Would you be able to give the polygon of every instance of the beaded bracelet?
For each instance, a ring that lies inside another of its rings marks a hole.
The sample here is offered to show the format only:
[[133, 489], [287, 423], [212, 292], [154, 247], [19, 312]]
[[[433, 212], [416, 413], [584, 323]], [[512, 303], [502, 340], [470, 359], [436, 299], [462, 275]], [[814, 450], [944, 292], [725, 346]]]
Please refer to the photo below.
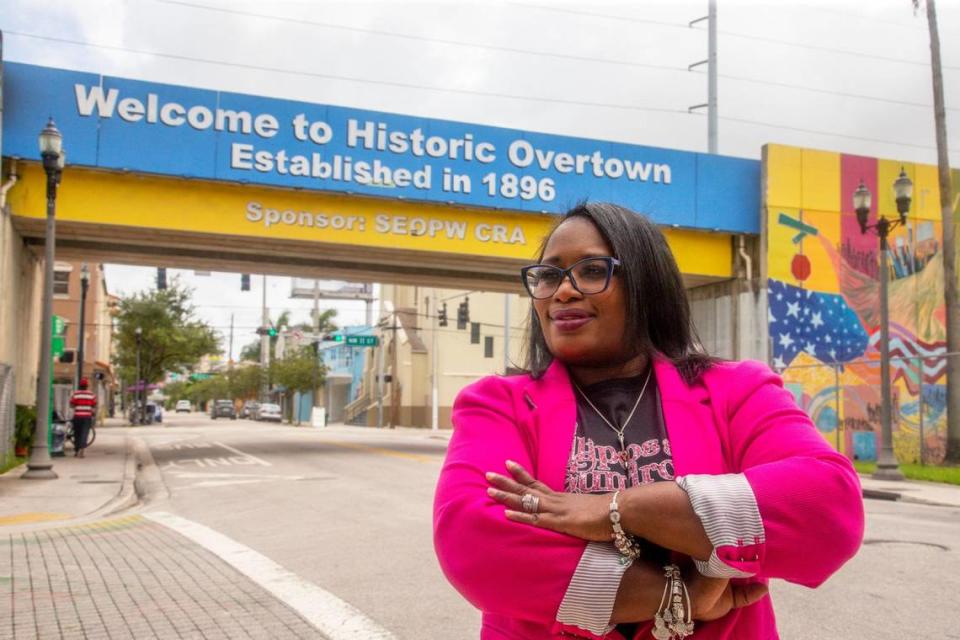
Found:
[[609, 516], [613, 531], [613, 537], [614, 545], [623, 556], [633, 561], [641, 555], [641, 549], [636, 539], [624, 531], [620, 523], [621, 519], [621, 514], [619, 513], [617, 499], [620, 491], [615, 491], [609, 506]]
[[676, 565], [671, 564], [664, 567], [666, 582], [659, 607], [654, 619], [654, 627], [651, 634], [658, 640], [681, 640], [693, 635], [694, 625], [692, 618], [692, 609], [689, 594], [679, 569]]

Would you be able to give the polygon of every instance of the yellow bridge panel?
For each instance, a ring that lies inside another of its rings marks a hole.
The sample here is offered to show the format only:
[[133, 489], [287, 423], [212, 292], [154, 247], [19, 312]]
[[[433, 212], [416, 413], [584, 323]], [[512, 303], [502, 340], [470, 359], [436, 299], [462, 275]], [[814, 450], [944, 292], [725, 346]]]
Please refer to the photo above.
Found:
[[[271, 239], [308, 241], [368, 247], [533, 260], [542, 238], [555, 221], [555, 216], [453, 207], [373, 198], [188, 180], [67, 168], [57, 199], [57, 219], [70, 222], [256, 238], [258, 243], [268, 244]], [[732, 250], [730, 235], [678, 229], [663, 229], [684, 274], [725, 278], [731, 276]], [[33, 219], [46, 217], [45, 176], [38, 164], [22, 164], [20, 180], [7, 197], [14, 215]]]

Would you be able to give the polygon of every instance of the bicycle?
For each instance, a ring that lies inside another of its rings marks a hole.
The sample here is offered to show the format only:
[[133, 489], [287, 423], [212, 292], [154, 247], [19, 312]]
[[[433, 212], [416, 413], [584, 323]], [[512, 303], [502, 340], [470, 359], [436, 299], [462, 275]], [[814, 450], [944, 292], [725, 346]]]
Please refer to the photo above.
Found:
[[[75, 437], [72, 420], [66, 422], [66, 428], [65, 437], [76, 450]], [[89, 428], [87, 438], [86, 447], [90, 447], [96, 439], [96, 428], [92, 420]]]

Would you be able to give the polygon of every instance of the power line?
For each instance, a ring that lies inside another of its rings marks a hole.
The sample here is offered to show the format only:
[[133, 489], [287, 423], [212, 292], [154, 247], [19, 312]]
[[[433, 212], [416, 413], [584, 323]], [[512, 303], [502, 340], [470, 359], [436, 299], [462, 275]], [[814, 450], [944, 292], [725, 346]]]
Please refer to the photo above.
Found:
[[[903, 146], [924, 149], [937, 149], [932, 145], [923, 145], [912, 143], [893, 140], [885, 140], [863, 136], [844, 134], [828, 131], [798, 127], [780, 124], [741, 118], [720, 116], [721, 120], [745, 124], [799, 132], [815, 134], [847, 139], [880, 143], [895, 146]], [[951, 153], [956, 153], [960, 151], [951, 151]]]
[[426, 36], [362, 27], [358, 27], [275, 15], [222, 7], [217, 7], [180, 0], [153, 0], [159, 3], [186, 7], [210, 11], [264, 19], [300, 25], [306, 25], [329, 29], [387, 37], [434, 44], [440, 44], [458, 47], [576, 61], [601, 63], [676, 72], [687, 72], [687, 67], [664, 65], [556, 52], [541, 51], [522, 48]]
[[[934, 105], [902, 100], [838, 91], [785, 82], [764, 80], [736, 75], [719, 73], [718, 76], [725, 79], [749, 83], [790, 89], [828, 95], [832, 95], [863, 100], [873, 101], [891, 104], [932, 109]], [[960, 111], [960, 108], [953, 108], [947, 107], [947, 111]]]
[[[724, 30], [718, 30], [719, 34], [734, 38], [765, 42], [790, 47], [821, 51], [839, 55], [845, 55], [888, 62], [918, 66], [929, 67], [929, 62], [925, 61], [905, 60], [905, 59], [819, 45], [786, 41], [771, 37]], [[517, 2], [512, 2], [512, 4], [549, 12], [571, 14], [634, 23], [651, 24], [664, 27], [690, 29], [689, 25], [651, 20], [626, 16], [548, 6], [536, 4]], [[960, 70], [959, 66], [943, 65], [943, 69]]]
[[379, 86], [389, 86], [414, 90], [515, 100], [634, 111], [667, 113], [688, 116], [695, 115], [684, 110], [660, 107], [650, 107], [559, 98], [550, 98], [495, 92], [434, 86], [385, 80], [376, 80], [336, 74], [292, 70], [287, 68], [241, 63], [117, 46], [9, 30], [4, 33], [8, 35], [30, 38], [73, 45], [176, 60], [299, 76], [312, 77]]
[[[159, 3], [276, 21], [401, 39], [460, 47], [542, 57], [627, 67], [651, 69], [676, 73], [689, 73], [688, 69], [684, 67], [646, 63], [629, 60], [541, 51], [516, 47], [512, 47], [409, 34], [384, 30], [335, 24], [321, 21], [308, 20], [222, 7], [217, 7], [180, 0], [153, 0]], [[718, 74], [723, 78], [756, 84], [789, 88], [817, 93], [916, 107], [932, 108], [932, 105], [880, 97], [827, 90], [784, 82], [767, 81], [759, 79], [725, 74]], [[679, 27], [689, 31], [688, 25], [650, 20], [643, 20], [643, 22], [661, 26]], [[536, 6], [522, 3], [513, 3], [523, 6]], [[956, 111], [960, 109], [947, 109]]]

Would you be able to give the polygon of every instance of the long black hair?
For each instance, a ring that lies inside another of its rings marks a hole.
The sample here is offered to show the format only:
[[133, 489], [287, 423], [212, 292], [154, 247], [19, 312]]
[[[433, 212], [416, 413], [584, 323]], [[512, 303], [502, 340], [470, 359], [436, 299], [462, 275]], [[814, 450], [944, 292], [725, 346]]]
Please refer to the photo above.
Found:
[[[624, 336], [625, 348], [632, 353], [660, 353], [674, 364], [687, 384], [691, 384], [717, 360], [705, 353], [691, 320], [689, 303], [678, 266], [662, 232], [646, 217], [618, 205], [607, 203], [581, 203], [566, 212], [542, 241], [538, 255], [538, 262], [542, 260], [546, 244], [555, 229], [571, 218], [583, 218], [591, 222], [612, 249], [613, 254], [620, 262], [618, 273], [625, 291], [627, 323]], [[532, 306], [525, 347], [526, 370], [535, 378], [541, 377], [554, 359], [548, 349], [538, 317]]]

